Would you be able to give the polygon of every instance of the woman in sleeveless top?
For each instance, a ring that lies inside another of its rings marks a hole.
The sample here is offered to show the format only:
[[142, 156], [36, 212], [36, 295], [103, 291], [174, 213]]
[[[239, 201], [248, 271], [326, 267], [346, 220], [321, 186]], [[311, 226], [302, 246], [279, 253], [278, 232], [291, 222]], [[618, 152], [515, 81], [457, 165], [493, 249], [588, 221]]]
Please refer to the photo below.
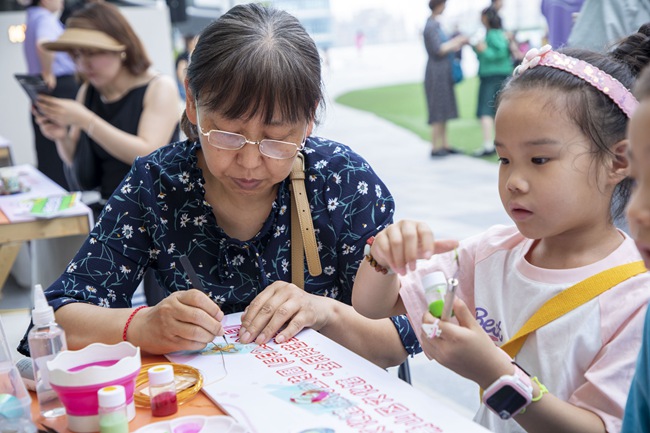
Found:
[[43, 114], [34, 113], [43, 134], [56, 142], [57, 150], [64, 162], [71, 166], [78, 188], [84, 190], [99, 190], [104, 201], [110, 196], [126, 174], [136, 157], [144, 156], [178, 138], [179, 107], [177, 89], [172, 79], [158, 74], [150, 69], [151, 63], [141, 42], [127, 21], [114, 5], [103, 3], [91, 3], [68, 18], [66, 31], [55, 41], [43, 45], [50, 51], [65, 51], [71, 54], [84, 81], [77, 95], [76, 101], [44, 96], [39, 99], [38, 108]]

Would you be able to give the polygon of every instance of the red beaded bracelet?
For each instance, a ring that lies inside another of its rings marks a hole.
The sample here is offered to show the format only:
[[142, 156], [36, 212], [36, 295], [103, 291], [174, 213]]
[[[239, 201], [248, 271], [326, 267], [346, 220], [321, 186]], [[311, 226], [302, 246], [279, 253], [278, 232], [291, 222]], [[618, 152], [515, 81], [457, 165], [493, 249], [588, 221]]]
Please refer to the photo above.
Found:
[[125, 324], [122, 337], [123, 337], [123, 341], [127, 341], [127, 332], [132, 320], [136, 314], [137, 313], [141, 310], [145, 308], [147, 308], [147, 306], [140, 306], [135, 309], [130, 315]]
[[364, 257], [375, 270], [376, 271], [381, 273], [385, 275], [389, 275], [393, 273], [391, 270], [379, 264], [370, 253], [370, 248], [374, 241], [374, 236], [372, 236], [366, 241], [366, 245], [364, 249]]

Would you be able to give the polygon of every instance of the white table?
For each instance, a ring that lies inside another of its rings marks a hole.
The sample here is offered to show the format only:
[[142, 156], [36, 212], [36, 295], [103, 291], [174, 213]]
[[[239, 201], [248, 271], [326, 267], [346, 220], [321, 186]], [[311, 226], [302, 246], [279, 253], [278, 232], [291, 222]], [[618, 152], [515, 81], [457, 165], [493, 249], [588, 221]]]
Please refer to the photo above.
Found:
[[[28, 199], [60, 194], [66, 191], [35, 168], [28, 164], [2, 168], [1, 171], [13, 171], [18, 175], [21, 183], [29, 188], [27, 192], [0, 196], [0, 293], [21, 247], [26, 241], [38, 241], [31, 243], [32, 269], [32, 283], [41, 283], [45, 286], [50, 285], [52, 277], [46, 277], [47, 281], [41, 281], [40, 275], [60, 273], [75, 251], [79, 248], [81, 240], [89, 233], [93, 219], [92, 210], [82, 203], [77, 204], [63, 214], [49, 219], [36, 218], [16, 212], [18, 202]], [[58, 239], [56, 243], [48, 242], [39, 243], [40, 240]], [[49, 265], [53, 270], [45, 273]]]

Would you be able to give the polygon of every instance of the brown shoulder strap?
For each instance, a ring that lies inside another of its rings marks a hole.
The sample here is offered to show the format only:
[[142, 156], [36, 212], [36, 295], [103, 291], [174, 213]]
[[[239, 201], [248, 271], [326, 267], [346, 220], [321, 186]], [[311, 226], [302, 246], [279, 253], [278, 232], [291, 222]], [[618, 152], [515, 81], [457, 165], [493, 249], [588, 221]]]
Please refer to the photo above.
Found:
[[294, 162], [290, 176], [292, 200], [291, 209], [291, 240], [292, 262], [292, 282], [299, 287], [304, 288], [304, 259], [303, 251], [306, 253], [308, 268], [310, 275], [317, 276], [321, 274], [322, 270], [317, 248], [317, 244], [315, 236], [311, 214], [307, 197], [305, 185], [304, 157], [300, 152]]

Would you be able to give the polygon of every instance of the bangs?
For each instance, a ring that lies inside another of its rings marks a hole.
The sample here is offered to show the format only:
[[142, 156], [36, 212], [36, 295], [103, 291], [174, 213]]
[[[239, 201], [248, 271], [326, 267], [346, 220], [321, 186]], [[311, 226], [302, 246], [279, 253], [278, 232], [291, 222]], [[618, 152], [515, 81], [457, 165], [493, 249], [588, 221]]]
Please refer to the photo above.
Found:
[[266, 58], [260, 58], [260, 53], [252, 53], [248, 56], [241, 56], [232, 68], [233, 72], [219, 77], [207, 83], [201, 91], [205, 98], [201, 103], [228, 118], [249, 120], [255, 116], [260, 116], [265, 124], [278, 123], [293, 123], [313, 119], [319, 101], [310, 96], [319, 89], [320, 83], [310, 83], [303, 74], [296, 73], [295, 68], [286, 58], [266, 52]]

